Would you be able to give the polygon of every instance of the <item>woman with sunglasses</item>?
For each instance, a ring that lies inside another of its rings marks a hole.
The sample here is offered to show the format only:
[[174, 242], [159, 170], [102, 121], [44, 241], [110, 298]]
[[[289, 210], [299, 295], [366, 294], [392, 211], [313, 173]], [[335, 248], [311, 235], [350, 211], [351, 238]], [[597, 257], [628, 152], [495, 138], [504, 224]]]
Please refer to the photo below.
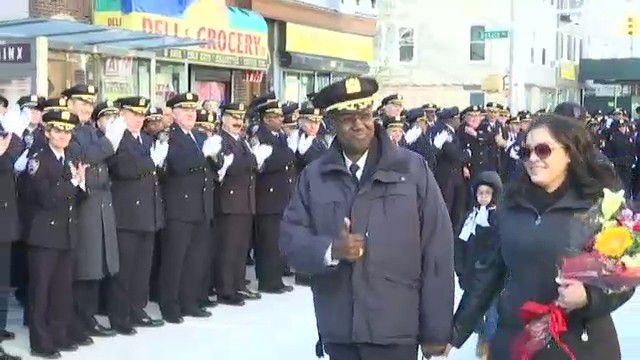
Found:
[[[619, 307], [631, 297], [631, 293], [607, 294], [601, 290], [578, 282], [558, 278], [558, 265], [562, 258], [581, 252], [593, 234], [579, 217], [595, 204], [601, 196], [604, 187], [615, 189], [619, 188], [614, 171], [608, 164], [598, 161], [589, 135], [582, 124], [577, 120], [554, 114], [543, 114], [536, 119], [526, 134], [526, 141], [521, 150], [521, 159], [525, 164], [526, 172], [509, 186], [496, 214], [497, 247], [491, 265], [481, 272], [476, 272], [470, 289], [466, 291], [456, 312], [454, 329], [451, 344], [458, 348], [466, 341], [480, 318], [488, 308], [493, 297], [499, 294], [498, 327], [490, 347], [490, 359], [509, 359], [516, 337], [524, 330], [518, 311], [525, 302], [556, 303], [568, 312], [568, 331], [562, 338], [579, 359], [621, 359], [620, 350], [616, 332], [610, 313]], [[545, 348], [536, 353], [535, 359], [567, 359], [566, 355], [552, 339]]]

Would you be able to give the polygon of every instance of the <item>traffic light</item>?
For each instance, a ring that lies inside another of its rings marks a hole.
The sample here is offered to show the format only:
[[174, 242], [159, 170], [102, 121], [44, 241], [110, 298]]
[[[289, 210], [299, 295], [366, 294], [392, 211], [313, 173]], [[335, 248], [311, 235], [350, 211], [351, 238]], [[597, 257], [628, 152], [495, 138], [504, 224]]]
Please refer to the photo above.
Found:
[[627, 19], [627, 35], [631, 36], [635, 36], [638, 30], [638, 18], [635, 16], [628, 16]]

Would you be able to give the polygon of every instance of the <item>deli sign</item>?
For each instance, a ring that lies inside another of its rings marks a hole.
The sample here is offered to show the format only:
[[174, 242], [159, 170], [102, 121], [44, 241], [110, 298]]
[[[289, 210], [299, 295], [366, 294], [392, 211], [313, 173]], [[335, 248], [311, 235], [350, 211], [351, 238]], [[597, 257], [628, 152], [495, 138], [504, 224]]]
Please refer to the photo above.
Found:
[[207, 42], [201, 45], [186, 48], [161, 50], [160, 55], [165, 54], [166, 58], [189, 60], [190, 62], [225, 66], [246, 69], [265, 70], [268, 66], [269, 61], [268, 46], [268, 32], [266, 24], [263, 18], [226, 7], [225, 5], [215, 7], [216, 2], [209, 0], [197, 0], [192, 7], [182, 13], [180, 17], [162, 14], [137, 11], [128, 13], [120, 11], [95, 11], [94, 18], [97, 24], [171, 37], [189, 38]]

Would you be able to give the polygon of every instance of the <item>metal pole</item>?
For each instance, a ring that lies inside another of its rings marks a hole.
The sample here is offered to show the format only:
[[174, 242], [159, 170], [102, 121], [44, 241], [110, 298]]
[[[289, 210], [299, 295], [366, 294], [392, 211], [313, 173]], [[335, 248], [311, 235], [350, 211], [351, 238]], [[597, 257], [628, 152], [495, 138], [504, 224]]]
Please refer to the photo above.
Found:
[[520, 109], [516, 109], [516, 93], [514, 77], [514, 69], [515, 47], [514, 35], [515, 19], [515, 10], [514, 8], [515, 0], [510, 0], [510, 30], [509, 39], [510, 43], [509, 52], [509, 106], [513, 115]]

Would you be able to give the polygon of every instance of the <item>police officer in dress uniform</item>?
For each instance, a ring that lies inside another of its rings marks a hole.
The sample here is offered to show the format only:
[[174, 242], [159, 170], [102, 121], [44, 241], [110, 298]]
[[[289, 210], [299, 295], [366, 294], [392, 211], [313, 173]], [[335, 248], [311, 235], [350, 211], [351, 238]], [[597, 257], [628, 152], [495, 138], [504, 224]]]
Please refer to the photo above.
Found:
[[[284, 261], [278, 246], [279, 231], [282, 214], [288, 203], [292, 187], [296, 177], [295, 166], [295, 154], [288, 146], [286, 134], [281, 130], [284, 118], [281, 106], [276, 99], [267, 99], [264, 103], [258, 104], [256, 110], [260, 113], [261, 123], [256, 133], [254, 149], [259, 169], [256, 184], [256, 226], [257, 232], [255, 252], [256, 258], [256, 273], [259, 283], [259, 291], [269, 293], [279, 294], [292, 291], [293, 287], [284, 285], [282, 278], [284, 270]], [[269, 149], [267, 154], [263, 156], [262, 149]]]
[[[488, 169], [496, 169], [496, 159], [494, 151], [499, 151], [495, 144], [495, 131], [487, 121], [483, 121], [482, 110], [479, 106], [469, 106], [463, 112], [464, 123], [459, 130], [459, 135], [462, 147], [467, 153], [468, 162], [465, 164], [464, 171], [465, 178], [470, 181], [474, 176], [486, 171], [496, 171]], [[495, 126], [501, 126], [496, 120]]]
[[167, 211], [166, 237], [162, 241], [160, 272], [160, 307], [164, 320], [170, 323], [183, 323], [183, 316], [200, 317], [210, 317], [211, 313], [200, 307], [199, 303], [205, 271], [205, 261], [207, 257], [207, 241], [210, 241], [210, 224], [213, 218], [213, 189], [209, 188], [211, 173], [207, 156], [215, 156], [206, 152], [203, 147], [209, 139], [202, 133], [194, 130], [198, 95], [190, 93], [182, 93], [167, 101], [167, 107], [172, 108], [175, 123], [171, 126], [169, 135], [165, 192]]
[[49, 359], [61, 357], [59, 351], [75, 351], [79, 345], [87, 345], [93, 343], [90, 337], [76, 339], [72, 333], [73, 309], [72, 290], [74, 249], [78, 240], [78, 227], [77, 206], [86, 189], [85, 176], [86, 166], [80, 162], [72, 163], [70, 154], [67, 149], [72, 137], [72, 132], [79, 120], [77, 116], [68, 112], [52, 111], [45, 115], [47, 145], [30, 159], [28, 165], [27, 187], [29, 191], [28, 203], [32, 211], [32, 221], [27, 242], [29, 246], [28, 256], [29, 270], [29, 309], [30, 315], [29, 332], [32, 355]]
[[327, 137], [321, 135], [323, 117], [324, 115], [322, 109], [315, 107], [311, 104], [308, 104], [300, 110], [300, 117], [299, 119], [300, 127], [296, 133], [291, 135], [298, 137], [293, 139], [290, 137], [289, 139], [293, 141], [291, 148], [295, 152], [297, 161], [296, 166], [298, 173], [302, 171], [307, 165], [324, 154], [328, 149], [330, 145], [327, 140]]
[[487, 131], [486, 141], [488, 152], [488, 157], [489, 161], [487, 165], [480, 170], [478, 174], [484, 171], [494, 171], [499, 173], [500, 168], [501, 150], [507, 146], [506, 141], [507, 131], [504, 125], [500, 120], [504, 107], [500, 104], [489, 102], [485, 108], [487, 115], [481, 126], [486, 133]]
[[[9, 300], [12, 292], [11, 282], [12, 244], [20, 238], [20, 227], [18, 215], [18, 208], [16, 194], [16, 185], [14, 173], [14, 164], [24, 149], [20, 138], [14, 134], [5, 130], [0, 123], [0, 229], [3, 229], [0, 233], [0, 342], [13, 339], [15, 334], [6, 330]], [[4, 353], [4, 349], [0, 345], [0, 359], [9, 360], [16, 360], [21, 358]], [[5, 107], [9, 104], [6, 98], [0, 96], [0, 106]]]
[[241, 103], [230, 103], [222, 106], [222, 129], [220, 133], [222, 140], [222, 149], [217, 164], [216, 169], [218, 176], [218, 186], [215, 192], [216, 236], [218, 243], [218, 248], [216, 252], [216, 287], [219, 303], [238, 306], [244, 305], [244, 297], [238, 292], [246, 288], [244, 283], [246, 268], [245, 264], [253, 229], [253, 219], [255, 212], [256, 201], [255, 196], [255, 176], [257, 169], [256, 159], [243, 136], [244, 119], [246, 112], [246, 106]]
[[467, 162], [469, 158], [469, 153], [465, 154], [462, 148], [459, 136], [455, 130], [460, 126], [459, 111], [457, 107], [442, 109], [438, 114], [438, 120], [434, 126], [431, 135], [432, 143], [437, 150], [436, 157], [436, 165], [434, 173], [435, 178], [440, 188], [449, 213], [454, 230], [458, 228], [463, 220], [468, 190], [465, 184], [465, 179], [463, 175], [463, 164]]
[[21, 111], [21, 115], [23, 114], [29, 117], [28, 125], [22, 134], [22, 139], [26, 149], [33, 149], [28, 153], [32, 154], [42, 148], [46, 142], [44, 135], [44, 128], [42, 125], [42, 103], [44, 102], [44, 98], [36, 95], [27, 95], [29, 96], [24, 96], [18, 99], [17, 103]]
[[426, 103], [421, 107], [425, 110], [427, 119], [427, 124], [428, 122], [430, 129], [434, 125], [437, 119], [437, 115], [436, 115], [439, 110], [439, 107], [434, 103]]
[[[206, 245], [203, 282], [199, 298], [199, 305], [203, 308], [211, 308], [217, 306], [217, 302], [209, 299], [209, 295], [212, 294], [212, 290], [215, 285], [214, 280], [215, 264], [214, 266], [215, 253], [217, 246], [213, 230], [210, 230]], [[217, 133], [218, 122], [216, 113], [205, 109], [198, 109], [196, 117], [195, 129], [203, 133], [209, 138], [215, 137], [217, 145], [217, 150], [213, 156], [217, 156], [221, 148], [221, 138]], [[212, 190], [211, 199], [207, 199], [206, 205], [210, 207], [207, 212], [214, 214], [213, 205], [213, 199], [217, 175], [212, 170], [215, 165], [211, 162], [216, 161], [212, 158], [206, 158], [211, 163], [211, 167], [207, 169], [208, 175], [206, 178], [207, 182], [206, 187]], [[210, 229], [215, 229], [215, 218], [212, 218], [209, 225]]]
[[117, 245], [115, 221], [111, 192], [111, 181], [106, 160], [114, 154], [122, 134], [118, 134], [115, 140], [111, 134], [105, 135], [91, 122], [97, 96], [95, 87], [91, 85], [79, 84], [64, 91], [63, 94], [68, 100], [69, 111], [78, 117], [80, 123], [74, 130], [74, 135], [68, 149], [70, 160], [81, 161], [89, 166], [86, 174], [87, 196], [78, 209], [78, 242], [75, 249], [74, 290], [74, 305], [76, 316], [73, 336], [80, 339], [87, 336], [107, 337], [116, 335], [115, 331], [100, 324], [95, 319], [99, 306], [100, 282], [108, 276], [115, 274], [119, 269], [118, 249]]
[[404, 138], [406, 143], [406, 148], [415, 152], [423, 156], [427, 162], [430, 169], [435, 169], [435, 150], [431, 141], [430, 134], [431, 126], [425, 110], [424, 108], [414, 108], [416, 109], [411, 109], [406, 112], [406, 119], [409, 129], [406, 133]]
[[[154, 141], [159, 140], [162, 142], [167, 143], [169, 138], [167, 129], [165, 128], [164, 115], [163, 109], [159, 107], [150, 107], [145, 114], [143, 129], [143, 132], [152, 137]], [[159, 273], [161, 257], [161, 241], [163, 234], [163, 230], [156, 231], [154, 245], [152, 265], [150, 279], [150, 290], [149, 299], [154, 302], [159, 302]], [[164, 164], [156, 167], [157, 175], [162, 189], [164, 186]]]
[[405, 122], [402, 116], [391, 117], [385, 115], [383, 124], [386, 130], [387, 134], [393, 143], [398, 146], [403, 147], [407, 144], [404, 138], [404, 134]]
[[284, 118], [283, 123], [282, 130], [287, 137], [291, 136], [293, 132], [297, 129], [300, 115], [300, 104], [293, 102], [287, 102], [282, 104], [282, 110]]
[[126, 127], [116, 153], [108, 161], [109, 169], [112, 179], [113, 206], [115, 211], [120, 265], [120, 271], [111, 278], [109, 289], [108, 310], [110, 322], [115, 331], [123, 335], [132, 335], [136, 333], [135, 327], [158, 327], [165, 323], [161, 320], [153, 319], [143, 310], [147, 304], [155, 234], [164, 224], [164, 206], [160, 191], [160, 186], [156, 169], [156, 162], [164, 161], [167, 153], [159, 154], [159, 158], [152, 156], [155, 150], [154, 138], [141, 131], [149, 102], [145, 97], [124, 97], [116, 101], [120, 109], [121, 118], [116, 120]]

